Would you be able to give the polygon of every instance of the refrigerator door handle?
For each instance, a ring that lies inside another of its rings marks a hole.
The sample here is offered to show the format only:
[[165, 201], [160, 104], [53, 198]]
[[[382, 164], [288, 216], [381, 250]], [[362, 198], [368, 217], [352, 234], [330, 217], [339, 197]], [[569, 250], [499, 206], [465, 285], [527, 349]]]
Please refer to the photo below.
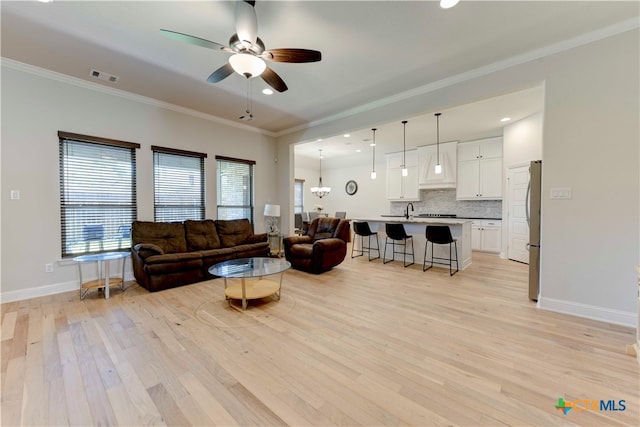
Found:
[[[530, 177], [528, 184], [525, 200], [525, 208], [526, 220], [529, 227], [530, 227], [530, 200], [529, 202], [530, 197], [531, 183], [531, 179]], [[530, 173], [530, 169], [529, 167], [529, 171]]]

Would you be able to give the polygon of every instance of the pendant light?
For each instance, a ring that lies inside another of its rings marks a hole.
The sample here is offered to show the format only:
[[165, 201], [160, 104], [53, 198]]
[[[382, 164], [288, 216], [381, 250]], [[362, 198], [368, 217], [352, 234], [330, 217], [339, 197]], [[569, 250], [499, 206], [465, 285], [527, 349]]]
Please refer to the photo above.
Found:
[[319, 180], [319, 184], [317, 187], [313, 187], [312, 186], [311, 191], [313, 195], [319, 198], [322, 198], [326, 196], [331, 192], [331, 188], [323, 186], [322, 179], [322, 149], [319, 149], [320, 155], [320, 165]]
[[406, 124], [408, 121], [404, 120], [406, 121], [402, 121], [404, 131], [403, 142], [403, 155], [402, 172], [402, 176], [408, 176], [408, 170], [406, 166]]
[[377, 173], [376, 175], [375, 166], [375, 154], [376, 144], [375, 133], [377, 129], [376, 128], [372, 128], [373, 134], [373, 141], [371, 145], [373, 149], [372, 166], [371, 178], [372, 180], [376, 179]]
[[442, 165], [440, 164], [439, 149], [439, 118], [441, 114], [442, 113], [435, 113], [435, 114], [437, 121], [437, 162], [435, 166], [435, 174], [441, 174], [442, 172]]

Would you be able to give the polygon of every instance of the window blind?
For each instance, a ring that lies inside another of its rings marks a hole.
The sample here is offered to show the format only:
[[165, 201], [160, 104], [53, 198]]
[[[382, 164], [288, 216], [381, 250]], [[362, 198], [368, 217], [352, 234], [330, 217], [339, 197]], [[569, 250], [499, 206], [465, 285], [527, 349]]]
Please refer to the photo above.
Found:
[[247, 218], [253, 224], [253, 214], [254, 208], [253, 204], [254, 168], [255, 162], [246, 160], [226, 158], [227, 157], [216, 156], [217, 164], [217, 218], [225, 220]]
[[61, 228], [61, 252], [63, 257], [91, 253], [130, 249], [131, 224], [137, 217], [136, 186], [136, 150], [138, 144], [70, 133], [59, 131], [60, 188]]
[[304, 208], [304, 180], [295, 179], [294, 184], [294, 213], [302, 213]]
[[154, 215], [155, 221], [169, 222], [174, 221], [183, 221], [188, 219], [201, 220], [205, 218], [205, 154], [152, 146], [154, 169]]

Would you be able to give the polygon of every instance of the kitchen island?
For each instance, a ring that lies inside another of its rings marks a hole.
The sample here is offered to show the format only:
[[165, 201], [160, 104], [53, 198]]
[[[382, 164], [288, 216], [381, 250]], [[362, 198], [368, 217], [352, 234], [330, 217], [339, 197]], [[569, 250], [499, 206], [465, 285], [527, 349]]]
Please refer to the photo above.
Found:
[[[416, 264], [421, 265], [423, 261], [426, 241], [426, 225], [446, 225], [450, 227], [453, 238], [457, 240], [457, 254], [459, 262], [459, 270], [463, 270], [469, 266], [472, 261], [471, 238], [471, 221], [466, 219], [446, 218], [426, 218], [416, 217], [408, 219], [403, 216], [361, 216], [351, 219], [355, 221], [367, 221], [372, 231], [378, 231], [380, 247], [380, 256], [383, 257], [386, 234], [385, 229], [385, 223], [403, 223], [407, 234], [413, 236], [415, 259]], [[434, 245], [435, 257], [449, 258], [449, 245]], [[360, 239], [354, 239], [353, 243], [359, 250]], [[387, 259], [391, 258], [391, 245], [387, 251]], [[448, 266], [434, 263], [434, 267], [448, 268]], [[395, 259], [402, 262], [402, 256], [396, 253]], [[428, 264], [432, 254], [429, 252]], [[411, 246], [409, 242], [409, 251]]]

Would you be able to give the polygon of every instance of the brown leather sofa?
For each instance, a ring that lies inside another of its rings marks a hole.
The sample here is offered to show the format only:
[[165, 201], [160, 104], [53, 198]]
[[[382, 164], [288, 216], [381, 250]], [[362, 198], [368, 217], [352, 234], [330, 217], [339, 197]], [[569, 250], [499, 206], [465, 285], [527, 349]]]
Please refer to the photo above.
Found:
[[212, 278], [207, 271], [214, 264], [231, 259], [269, 255], [269, 245], [266, 233], [254, 235], [250, 223], [246, 218], [236, 220], [211, 220], [175, 222], [156, 222], [136, 221], [132, 222], [132, 258], [133, 270], [137, 283], [152, 292], [198, 282]]
[[344, 259], [346, 255], [347, 242], [350, 236], [350, 224], [348, 220], [336, 218], [324, 218], [320, 217], [313, 220], [306, 235], [300, 236], [291, 236], [283, 239], [286, 259], [291, 263], [293, 268], [315, 274], [320, 274], [340, 264]]

